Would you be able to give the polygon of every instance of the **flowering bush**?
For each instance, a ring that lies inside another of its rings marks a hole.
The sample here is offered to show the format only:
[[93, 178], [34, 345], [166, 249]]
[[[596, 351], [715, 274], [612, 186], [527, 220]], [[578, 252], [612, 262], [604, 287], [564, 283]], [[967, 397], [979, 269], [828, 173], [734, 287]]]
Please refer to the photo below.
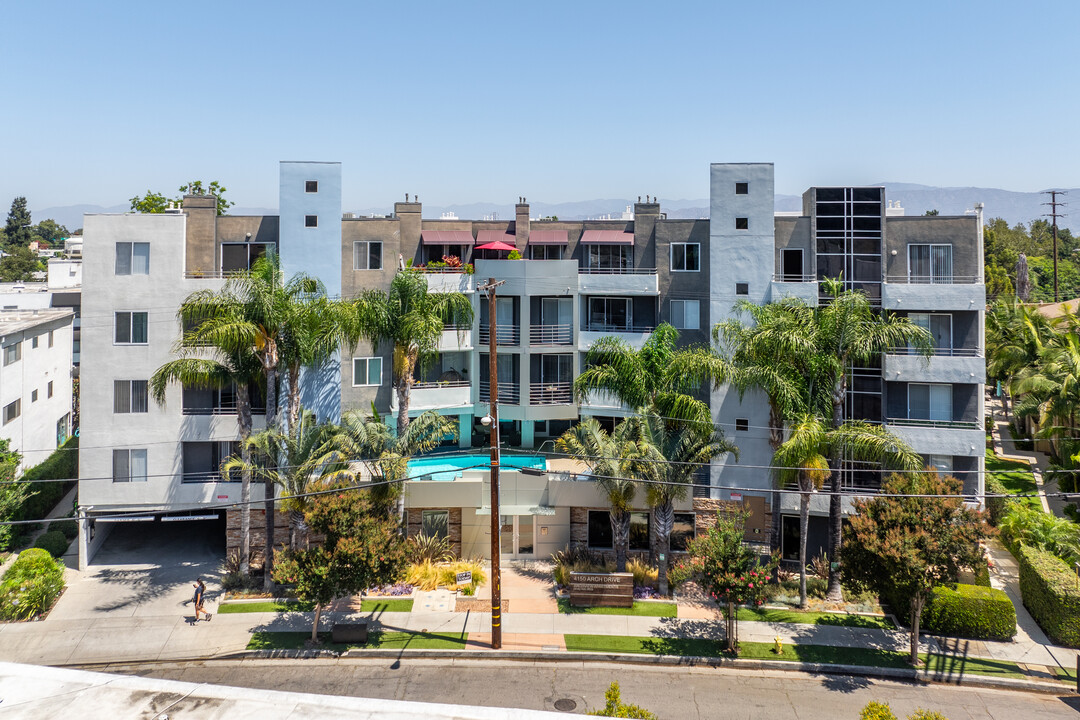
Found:
[[407, 583], [398, 583], [390, 585], [380, 585], [368, 588], [365, 594], [369, 595], [386, 596], [404, 596], [412, 594], [414, 586]]
[[633, 592], [635, 599], [659, 599], [662, 597], [656, 589], [650, 586], [645, 586], [635, 585]]

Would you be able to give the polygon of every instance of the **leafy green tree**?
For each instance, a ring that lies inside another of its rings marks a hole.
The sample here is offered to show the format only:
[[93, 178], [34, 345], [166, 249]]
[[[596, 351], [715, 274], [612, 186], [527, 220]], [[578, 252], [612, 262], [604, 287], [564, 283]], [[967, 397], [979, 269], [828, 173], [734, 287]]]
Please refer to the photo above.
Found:
[[[989, 378], [1002, 383], [1009, 393], [1003, 398], [1004, 408], [1008, 414], [1010, 397], [1017, 392], [1017, 383], [1022, 373], [1037, 365], [1044, 348], [1053, 332], [1050, 321], [1036, 309], [1018, 302], [1014, 297], [999, 299], [991, 308], [986, 317], [987, 370]], [[1014, 425], [1019, 432], [1019, 423], [1014, 410], [1013, 415]]]
[[963, 487], [959, 480], [928, 473], [893, 474], [883, 483], [882, 495], [871, 500], [855, 499], [855, 510], [845, 531], [842, 565], [845, 578], [858, 588], [871, 590], [883, 596], [910, 598], [910, 607], [895, 610], [910, 613], [910, 664], [919, 666], [918, 648], [921, 613], [935, 586], [956, 581], [960, 569], [976, 567], [985, 560], [979, 541], [991, 534], [983, 513], [966, 507], [961, 498]]
[[930, 209], [932, 210], [927, 210], [924, 214], [924, 216], [938, 216], [940, 212], [936, 209]]
[[410, 391], [415, 381], [415, 374], [438, 357], [438, 343], [444, 328], [449, 325], [461, 327], [472, 323], [473, 317], [472, 301], [466, 295], [457, 292], [445, 293], [430, 292], [426, 277], [421, 273], [409, 270], [400, 272], [393, 278], [389, 293], [374, 289], [366, 291], [355, 302], [358, 334], [374, 347], [383, 342], [393, 343], [393, 381], [397, 399], [397, 430], [399, 435], [404, 435], [409, 424]]
[[894, 435], [880, 426], [858, 421], [846, 421], [834, 429], [822, 417], [805, 414], [791, 423], [785, 440], [773, 456], [774, 471], [781, 486], [796, 484], [800, 495], [800, 528], [799, 551], [800, 585], [800, 607], [807, 606], [806, 563], [810, 500], [813, 493], [821, 489], [832, 473], [828, 458], [838, 456], [857, 462], [879, 462], [895, 469], [918, 470], [922, 465], [922, 457]]
[[33, 239], [31, 214], [27, 208], [26, 198], [21, 196], [13, 199], [4, 228], [5, 248], [10, 248], [20, 246], [26, 247]]
[[136, 196], [130, 199], [130, 211], [141, 213], [164, 213], [170, 206], [172, 202], [162, 194], [147, 190], [146, 194], [142, 196]]
[[276, 581], [293, 586], [298, 598], [315, 603], [315, 612], [311, 640], [317, 642], [318, 625], [323, 608], [337, 598], [364, 592], [367, 588], [395, 581], [401, 574], [406, 564], [405, 545], [396, 520], [375, 508], [365, 492], [342, 489], [311, 498], [310, 506], [305, 514], [307, 524], [313, 532], [326, 537], [322, 545], [305, 549], [285, 551], [274, 571]]
[[163, 213], [171, 207], [183, 208], [183, 195], [214, 195], [217, 200], [217, 216], [225, 215], [233, 203], [225, 199], [224, 194], [227, 189], [216, 181], [212, 181], [206, 188], [202, 181], [194, 181], [179, 187], [180, 196], [170, 199], [162, 194], [149, 190], [142, 196], [136, 196], [130, 199], [130, 212], [149, 213]]
[[766, 562], [762, 563], [757, 552], [743, 542], [747, 512], [718, 513], [715, 524], [691, 542], [689, 548], [690, 559], [688, 563], [691, 572], [711, 598], [723, 608], [726, 624], [726, 651], [738, 654], [738, 632], [737, 609], [739, 605], [761, 605], [765, 598], [767, 583], [779, 564], [779, 555], [775, 554]]
[[9, 249], [8, 255], [0, 259], [0, 282], [21, 282], [32, 281], [34, 273], [44, 270], [41, 259], [25, 245], [11, 245]]
[[225, 199], [225, 192], [228, 190], [217, 181], [211, 181], [208, 186], [204, 188], [204, 183], [200, 180], [190, 182], [184, 185], [180, 186], [179, 191], [181, 193], [180, 204], [182, 207], [182, 195], [212, 195], [216, 197], [217, 201], [217, 215], [221, 216], [226, 215], [229, 208], [235, 204]]
[[[10, 449], [10, 440], [6, 439], [0, 439], [0, 520], [18, 520], [22, 519], [20, 511], [26, 501], [36, 492], [31, 489], [30, 483], [24, 482], [14, 482], [22, 454]], [[10, 547], [13, 535], [13, 525], [0, 525], [0, 550], [6, 549]]]
[[678, 348], [679, 331], [665, 322], [653, 331], [640, 350], [636, 350], [619, 337], [603, 336], [586, 352], [585, 367], [574, 381], [574, 391], [580, 403], [597, 393], [610, 393], [629, 408], [644, 408], [665, 418], [711, 425], [712, 419], [708, 403], [698, 395], [706, 379], [724, 380], [725, 369], [721, 360], [705, 348]]
[[70, 236], [70, 232], [63, 225], [57, 224], [53, 219], [45, 219], [38, 223], [33, 229], [33, 233], [39, 241], [52, 245]]

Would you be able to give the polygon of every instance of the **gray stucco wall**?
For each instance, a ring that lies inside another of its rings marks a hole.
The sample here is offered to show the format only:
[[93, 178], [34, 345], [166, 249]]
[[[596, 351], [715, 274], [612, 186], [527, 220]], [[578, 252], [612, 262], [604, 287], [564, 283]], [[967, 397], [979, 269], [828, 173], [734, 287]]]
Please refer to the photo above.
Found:
[[953, 275], [957, 282], [972, 282], [974, 278], [981, 275], [982, 259], [978, 241], [978, 222], [976, 216], [932, 216], [886, 217], [885, 252], [886, 279], [906, 280], [908, 273], [908, 245], [928, 243], [935, 244], [949, 244], [953, 246]]

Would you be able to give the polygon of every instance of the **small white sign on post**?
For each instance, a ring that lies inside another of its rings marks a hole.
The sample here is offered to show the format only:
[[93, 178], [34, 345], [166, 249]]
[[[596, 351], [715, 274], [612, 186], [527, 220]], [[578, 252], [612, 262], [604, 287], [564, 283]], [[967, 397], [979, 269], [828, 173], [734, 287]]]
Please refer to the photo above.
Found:
[[461, 585], [467, 585], [472, 583], [472, 571], [464, 571], [456, 574], [456, 584]]
[[731, 492], [730, 497], [731, 502], [742, 502], [743, 496], [741, 492]]

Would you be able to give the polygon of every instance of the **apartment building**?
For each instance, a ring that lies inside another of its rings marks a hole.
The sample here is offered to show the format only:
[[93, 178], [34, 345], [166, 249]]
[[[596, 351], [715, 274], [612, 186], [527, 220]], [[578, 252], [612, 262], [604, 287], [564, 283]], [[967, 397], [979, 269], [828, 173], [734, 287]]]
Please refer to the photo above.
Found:
[[[111, 518], [136, 509], [173, 517], [201, 517], [200, 508], [238, 498], [238, 483], [222, 481], [215, 468], [237, 448], [233, 393], [171, 388], [164, 408], [147, 400], [146, 381], [172, 354], [181, 331], [175, 310], [191, 291], [219, 288], [227, 276], [274, 248], [287, 276], [301, 271], [321, 280], [330, 295], [351, 298], [370, 288], [389, 289], [393, 277], [405, 267], [424, 274], [431, 290], [465, 292], [476, 312], [470, 327], [445, 327], [435, 363], [423, 370], [411, 392], [410, 415], [432, 410], [458, 420], [458, 450], [486, 447], [490, 432], [478, 421], [490, 409], [489, 302], [477, 288], [489, 279], [501, 280], [495, 305], [500, 432], [504, 444], [525, 450], [550, 451], [554, 439], [584, 415], [612, 424], [631, 410], [602, 395], [579, 405], [571, 387], [593, 342], [611, 334], [639, 348], [657, 325], [666, 321], [680, 329], [682, 343], [707, 344], [712, 324], [729, 316], [737, 298], [760, 302], [791, 295], [819, 302], [818, 278], [843, 274], [884, 308], [911, 316], [934, 331], [940, 350], [928, 364], [898, 348], [875, 367], [855, 369], [849, 415], [887, 423], [940, 467], [973, 474], [982, 461], [968, 442], [981, 410], [983, 308], [978, 217], [907, 218], [890, 215], [882, 188], [811, 188], [800, 216], [775, 215], [772, 165], [712, 165], [710, 219], [668, 219], [652, 198], [633, 204], [632, 218], [577, 221], [533, 220], [526, 198], [519, 198], [513, 220], [424, 219], [419, 200], [407, 194], [388, 217], [359, 217], [343, 212], [340, 163], [284, 162], [280, 164], [280, 215], [263, 217], [216, 216], [214, 197], [185, 197], [183, 211], [154, 215], [87, 215], [84, 227], [86, 303], [81, 500], [85, 511], [84, 557], [101, 545]], [[510, 557], [541, 557], [573, 541], [603, 550], [610, 541], [605, 502], [593, 483], [582, 482], [552, 461], [541, 476], [509, 468], [503, 473], [503, 548]], [[760, 395], [712, 394], [716, 420], [743, 451], [739, 464], [726, 457], [678, 509], [679, 537], [691, 536], [720, 502], [741, 502], [753, 510], [751, 537], [761, 538], [771, 518], [767, 404]], [[392, 385], [393, 348], [361, 345], [308, 372], [301, 399], [322, 418], [337, 419], [344, 410], [372, 408], [391, 418], [398, 411]], [[463, 467], [442, 477], [408, 483], [409, 532], [440, 528], [467, 554], [487, 547], [486, 472]], [[643, 496], [634, 522], [635, 552], [649, 552], [654, 538]], [[846, 486], [871, 492], [875, 475], [851, 469]], [[520, 261], [483, 249], [496, 241], [519, 251]], [[971, 474], [970, 491], [979, 492], [979, 475]], [[794, 514], [793, 499], [776, 510]]]
[[0, 437], [9, 441], [9, 447], [22, 454], [20, 469], [31, 467], [43, 461], [70, 436], [72, 415], [72, 329], [73, 313], [67, 309], [28, 309], [0, 311], [0, 406], [2, 410]]
[[[842, 277], [845, 287], [865, 291], [873, 305], [927, 328], [933, 336], [934, 354], [928, 361], [907, 348], [893, 348], [869, 366], [850, 368], [845, 417], [883, 424], [924, 456], [928, 465], [963, 479], [965, 493], [975, 498], [983, 493], [985, 345], [984, 339], [985, 291], [983, 278], [981, 205], [970, 215], [904, 217], [890, 211], [883, 187], [815, 187], [805, 191], [801, 215], [774, 214], [773, 164], [715, 164], [711, 166], [710, 243], [715, 256], [725, 260], [710, 265], [712, 316], [717, 321], [730, 316], [735, 299], [764, 303], [792, 296], [813, 305], [823, 301], [820, 279]], [[774, 479], [764, 469], [771, 462], [768, 403], [761, 393], [739, 394], [724, 387], [711, 397], [715, 416], [741, 450], [738, 464], [727, 457], [714, 464], [712, 483], [721, 498], [766, 505]], [[781, 497], [782, 549], [786, 558], [797, 554], [798, 495], [786, 494]], [[881, 473], [871, 467], [847, 467], [842, 485], [853, 493], [873, 493], [880, 485]], [[828, 498], [820, 497], [811, 502], [810, 553], [827, 545]]]

